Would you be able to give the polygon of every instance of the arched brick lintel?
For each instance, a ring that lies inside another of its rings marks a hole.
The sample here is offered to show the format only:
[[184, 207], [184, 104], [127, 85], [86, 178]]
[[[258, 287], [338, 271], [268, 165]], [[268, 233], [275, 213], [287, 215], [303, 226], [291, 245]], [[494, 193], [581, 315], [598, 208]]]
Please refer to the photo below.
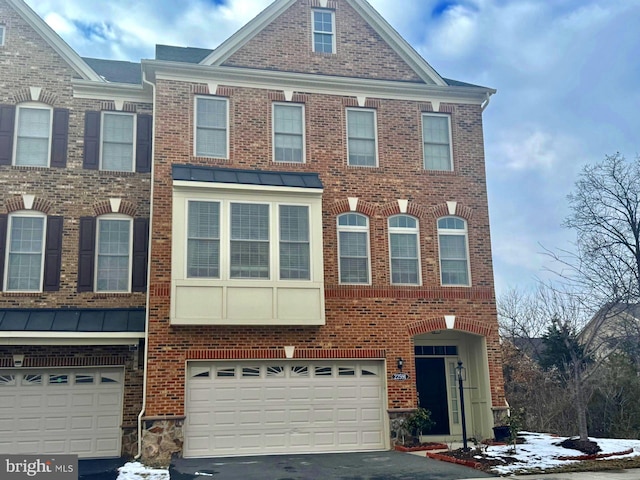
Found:
[[[5, 202], [5, 206], [8, 213], [24, 210], [28, 210], [27, 209], [24, 198], [21, 194], [8, 199]], [[49, 214], [52, 209], [52, 202], [43, 199], [39, 197], [34, 197], [32, 205], [29, 210], [33, 210], [41, 212], [45, 214]]]
[[[370, 217], [375, 216], [378, 210], [376, 206], [372, 203], [364, 201], [359, 198], [356, 208], [355, 212], [364, 214]], [[351, 212], [350, 204], [348, 199], [343, 199], [336, 202], [331, 209], [332, 214], [335, 215]]]
[[[480, 321], [463, 317], [456, 317], [453, 330], [472, 334], [485, 337], [490, 337], [493, 333], [493, 328], [492, 326]], [[444, 317], [434, 317], [412, 323], [407, 326], [408, 332], [411, 337], [418, 335], [440, 330], [447, 330], [446, 322]]]
[[[454, 215], [463, 218], [470, 221], [473, 215], [473, 211], [471, 208], [460, 203], [457, 203], [456, 208]], [[450, 214], [448, 205], [445, 203], [443, 204], [437, 205], [432, 208], [431, 212], [434, 218], [438, 218], [452, 215]]]
[[[190, 350], [186, 352], [186, 360], [232, 360], [285, 359], [285, 353], [284, 348], [276, 349], [230, 349], [202, 350]], [[294, 351], [294, 359], [382, 359], [386, 358], [386, 351], [383, 349], [316, 349], [296, 348]]]

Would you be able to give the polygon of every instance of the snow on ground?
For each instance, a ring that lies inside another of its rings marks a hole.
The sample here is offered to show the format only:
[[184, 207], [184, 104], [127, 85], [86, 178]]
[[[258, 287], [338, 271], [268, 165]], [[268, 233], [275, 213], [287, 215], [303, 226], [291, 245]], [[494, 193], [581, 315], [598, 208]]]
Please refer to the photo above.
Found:
[[[538, 433], [520, 432], [519, 436], [526, 438], [526, 443], [518, 444], [514, 454], [511, 446], [489, 446], [486, 452], [487, 456], [498, 457], [510, 457], [518, 459], [518, 461], [507, 465], [494, 467], [493, 472], [500, 474], [520, 473], [538, 469], [542, 470], [566, 464], [574, 463], [578, 460], [561, 460], [557, 457], [582, 455], [581, 452], [564, 448], [558, 445], [567, 438]], [[633, 448], [633, 453], [606, 458], [612, 459], [619, 458], [626, 458], [640, 455], [640, 440], [589, 438], [593, 441], [596, 441], [602, 450], [599, 454], [606, 454], [622, 452]]]
[[166, 469], [155, 469], [145, 466], [138, 462], [130, 462], [119, 468], [119, 475], [116, 480], [170, 480], [169, 471]]
[[[518, 462], [502, 466], [493, 467], [494, 472], [501, 475], [519, 473], [535, 470], [542, 470], [579, 461], [577, 460], [561, 460], [557, 457], [568, 456], [580, 456], [581, 452], [564, 448], [558, 445], [567, 438], [538, 433], [520, 432], [518, 436], [525, 437], [526, 443], [516, 445], [516, 452], [512, 453], [512, 446], [490, 446], [486, 448], [486, 455], [497, 458], [504, 457], [516, 458]], [[154, 469], [137, 462], [130, 462], [119, 468], [119, 475], [117, 480], [170, 480], [168, 469]], [[640, 456], [640, 440], [590, 438], [590, 440], [596, 441], [602, 450], [601, 454], [615, 453], [633, 449], [632, 453], [617, 456], [607, 457], [611, 459]]]

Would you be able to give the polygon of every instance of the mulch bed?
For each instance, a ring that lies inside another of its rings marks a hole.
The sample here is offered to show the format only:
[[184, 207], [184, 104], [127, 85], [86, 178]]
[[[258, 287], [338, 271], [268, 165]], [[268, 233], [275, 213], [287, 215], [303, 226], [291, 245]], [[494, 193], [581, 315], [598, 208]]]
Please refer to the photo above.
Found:
[[396, 445], [395, 450], [403, 452], [428, 451], [433, 450], [441, 450], [449, 448], [447, 445], [442, 443], [436, 442], [426, 442], [422, 443], [414, 444]]

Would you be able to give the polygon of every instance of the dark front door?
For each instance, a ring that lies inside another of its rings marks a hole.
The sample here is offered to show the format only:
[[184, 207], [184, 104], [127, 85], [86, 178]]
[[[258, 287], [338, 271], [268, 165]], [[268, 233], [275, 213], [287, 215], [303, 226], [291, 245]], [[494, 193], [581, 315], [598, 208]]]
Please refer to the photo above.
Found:
[[417, 389], [419, 397], [419, 406], [428, 409], [431, 413], [431, 417], [435, 424], [428, 434], [435, 435], [446, 435], [450, 434], [446, 379], [445, 362], [444, 358], [416, 358], [416, 367]]

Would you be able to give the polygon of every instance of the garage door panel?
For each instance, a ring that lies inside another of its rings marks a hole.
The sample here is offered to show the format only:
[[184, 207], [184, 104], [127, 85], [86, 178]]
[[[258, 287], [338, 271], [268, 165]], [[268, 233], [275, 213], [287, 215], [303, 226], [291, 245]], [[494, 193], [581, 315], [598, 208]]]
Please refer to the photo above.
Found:
[[[122, 368], [107, 367], [102, 369], [46, 369], [38, 371], [33, 369], [21, 369], [9, 372], [15, 380], [11, 387], [2, 386], [2, 397], [0, 401], [3, 407], [0, 411], [0, 434], [3, 438], [0, 448], [3, 453], [16, 454], [78, 454], [81, 458], [114, 457], [120, 454], [123, 388], [122, 383]], [[100, 378], [108, 379], [103, 384], [96, 381]], [[8, 376], [5, 371], [1, 377], [5, 382]]]
[[265, 412], [265, 419], [264, 424], [267, 426], [276, 427], [280, 427], [287, 424], [287, 410], [283, 409], [266, 409]]
[[[328, 452], [362, 450], [380, 450], [385, 448], [383, 392], [383, 377], [370, 373], [383, 371], [382, 362], [363, 362], [370, 374], [364, 374], [365, 367], [356, 362], [326, 361], [293, 361], [255, 363], [257, 362], [193, 362], [188, 368], [185, 438], [185, 457], [196, 457], [291, 453]], [[225, 376], [193, 377], [202, 371], [225, 372]], [[375, 432], [365, 434], [363, 430]]]

